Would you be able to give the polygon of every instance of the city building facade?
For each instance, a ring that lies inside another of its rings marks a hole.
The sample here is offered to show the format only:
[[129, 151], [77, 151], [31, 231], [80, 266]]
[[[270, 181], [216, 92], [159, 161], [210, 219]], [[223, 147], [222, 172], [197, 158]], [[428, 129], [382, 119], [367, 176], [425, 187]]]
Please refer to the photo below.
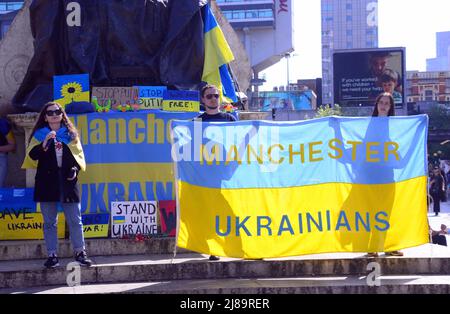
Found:
[[333, 93], [333, 50], [365, 48], [378, 48], [378, 0], [321, 0], [322, 50], [322, 96], [323, 104], [331, 104], [334, 98]]
[[448, 106], [450, 105], [450, 71], [431, 72], [407, 71], [406, 87], [406, 91], [409, 113], [421, 113], [429, 111], [434, 105], [441, 104]]
[[298, 3], [298, 1], [288, 0], [216, 0], [223, 14], [228, 20], [240, 39], [246, 49], [253, 72], [253, 86], [262, 85], [262, 81], [258, 76], [260, 72], [277, 63], [284, 57], [289, 58], [290, 53], [294, 51], [294, 29], [293, 25], [294, 17], [294, 3]]

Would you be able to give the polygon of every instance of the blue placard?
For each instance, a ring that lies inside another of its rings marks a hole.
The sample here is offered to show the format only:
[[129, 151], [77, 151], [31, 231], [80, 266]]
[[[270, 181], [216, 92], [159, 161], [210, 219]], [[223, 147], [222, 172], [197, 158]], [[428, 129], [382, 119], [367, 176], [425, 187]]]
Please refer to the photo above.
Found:
[[136, 86], [137, 89], [138, 87], [139, 93], [139, 98], [158, 98], [162, 99], [164, 96], [164, 92], [168, 90], [166, 86]]
[[189, 101], [194, 101], [199, 102], [200, 100], [198, 91], [194, 91], [174, 90], [167, 90], [164, 94], [164, 100], [168, 100]]
[[135, 86], [134, 88], [138, 89], [138, 93], [139, 101], [138, 99], [139, 108], [143, 110], [148, 109], [161, 109], [162, 107], [163, 98], [164, 94], [168, 87], [162, 86]]
[[84, 226], [91, 225], [99, 225], [108, 224], [110, 219], [110, 215], [108, 214], [86, 214], [82, 215], [82, 222]]

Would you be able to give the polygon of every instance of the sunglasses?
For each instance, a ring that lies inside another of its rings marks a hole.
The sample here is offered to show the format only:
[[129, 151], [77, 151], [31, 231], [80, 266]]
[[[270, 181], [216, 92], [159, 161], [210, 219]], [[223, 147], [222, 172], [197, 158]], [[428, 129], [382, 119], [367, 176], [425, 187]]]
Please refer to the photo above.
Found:
[[46, 113], [47, 116], [58, 116], [62, 114], [62, 110], [60, 109], [56, 109], [58, 110], [47, 110]]
[[219, 94], [207, 94], [209, 95], [205, 95], [205, 98], [209, 100], [211, 100], [213, 97], [217, 99], [219, 98]]

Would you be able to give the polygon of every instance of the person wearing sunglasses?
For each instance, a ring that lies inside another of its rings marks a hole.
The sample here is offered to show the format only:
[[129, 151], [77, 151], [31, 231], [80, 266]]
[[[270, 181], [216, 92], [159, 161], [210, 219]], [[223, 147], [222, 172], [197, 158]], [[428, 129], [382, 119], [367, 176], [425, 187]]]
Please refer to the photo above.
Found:
[[54, 268], [60, 265], [57, 255], [57, 214], [58, 204], [62, 207], [69, 228], [71, 240], [75, 255], [75, 260], [82, 266], [91, 266], [92, 262], [87, 256], [85, 249], [79, 192], [77, 184], [79, 170], [85, 170], [86, 166], [82, 146], [76, 129], [68, 118], [62, 107], [57, 102], [48, 102], [42, 109], [30, 136], [25, 159], [22, 168], [37, 168], [34, 191], [34, 201], [39, 202], [44, 222], [44, 238], [49, 259], [43, 265], [48, 268]]
[[[218, 89], [215, 85], [207, 84], [201, 90], [201, 100], [205, 107], [205, 112], [194, 119], [196, 120], [200, 120], [203, 122], [228, 122], [237, 120], [232, 114], [220, 112], [219, 103], [220, 94]], [[216, 261], [220, 259], [218, 256], [212, 255], [208, 259], [212, 261]]]
[[205, 108], [205, 112], [196, 118], [204, 122], [224, 122], [235, 121], [237, 120], [232, 114], [220, 112], [219, 100], [220, 96], [218, 88], [216, 86], [208, 84], [204, 86], [201, 90], [201, 101]]

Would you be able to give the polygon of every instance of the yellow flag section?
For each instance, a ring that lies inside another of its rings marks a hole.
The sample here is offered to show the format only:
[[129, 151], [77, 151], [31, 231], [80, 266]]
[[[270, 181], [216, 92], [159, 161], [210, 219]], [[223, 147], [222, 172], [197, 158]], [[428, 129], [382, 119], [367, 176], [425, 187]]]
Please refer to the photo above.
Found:
[[249, 258], [263, 258], [334, 252], [379, 252], [397, 250], [429, 242], [428, 231], [426, 199], [425, 193], [416, 193], [412, 191], [426, 191], [427, 177], [421, 177], [396, 184], [374, 185], [329, 184], [279, 189], [248, 189], [239, 191], [204, 188], [180, 182], [180, 197], [183, 201], [178, 242], [179, 247], [207, 254], [223, 256]]
[[205, 254], [242, 258], [270, 258], [332, 252], [377, 252], [397, 250], [428, 243], [426, 138], [428, 121], [426, 116], [383, 118], [345, 118], [331, 117], [299, 122], [242, 121], [229, 123], [202, 123], [174, 121], [172, 155], [175, 161], [178, 217], [177, 246]]

